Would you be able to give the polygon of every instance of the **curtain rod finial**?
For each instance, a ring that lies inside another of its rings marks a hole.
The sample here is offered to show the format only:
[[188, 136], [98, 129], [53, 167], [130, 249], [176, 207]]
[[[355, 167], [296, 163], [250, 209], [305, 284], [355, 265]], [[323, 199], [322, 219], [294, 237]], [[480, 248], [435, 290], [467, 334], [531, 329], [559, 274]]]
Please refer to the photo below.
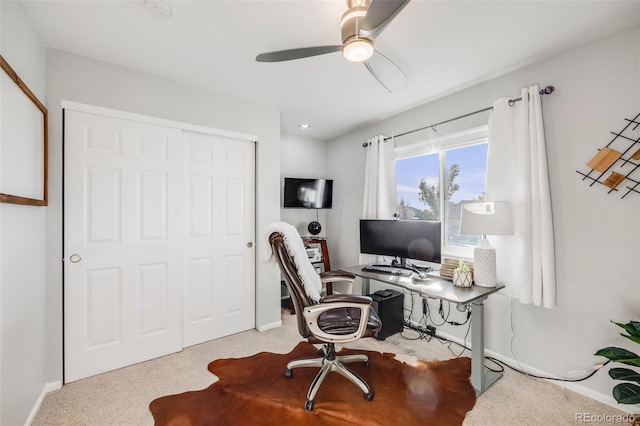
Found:
[[541, 95], [545, 95], [553, 93], [555, 89], [554, 86], [548, 86], [541, 90], [540, 93]]

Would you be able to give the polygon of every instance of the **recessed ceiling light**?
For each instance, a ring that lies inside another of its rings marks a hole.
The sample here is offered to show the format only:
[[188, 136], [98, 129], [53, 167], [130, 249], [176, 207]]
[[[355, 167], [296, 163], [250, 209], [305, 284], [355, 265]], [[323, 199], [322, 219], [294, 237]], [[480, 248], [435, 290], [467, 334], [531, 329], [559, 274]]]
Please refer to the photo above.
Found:
[[145, 0], [145, 7], [150, 14], [155, 17], [159, 19], [170, 19], [172, 16], [172, 10], [167, 4], [162, 1], [156, 0]]
[[308, 129], [312, 126], [310, 124], [306, 123], [300, 123], [302, 124], [298, 124], [298, 126], [299, 128], [305, 130], [303, 129]]

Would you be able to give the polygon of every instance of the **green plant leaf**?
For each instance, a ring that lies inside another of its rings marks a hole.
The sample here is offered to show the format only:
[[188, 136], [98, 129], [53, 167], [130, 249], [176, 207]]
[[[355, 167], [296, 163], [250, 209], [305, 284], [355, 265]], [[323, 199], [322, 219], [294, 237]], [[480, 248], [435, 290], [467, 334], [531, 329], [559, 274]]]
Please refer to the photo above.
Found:
[[640, 373], [630, 369], [624, 368], [611, 368], [609, 371], [609, 376], [614, 379], [617, 380], [634, 381], [640, 383]]
[[635, 336], [627, 335], [623, 333], [620, 333], [620, 335], [639, 344], [640, 344], [640, 337]]
[[640, 356], [632, 352], [622, 348], [616, 347], [607, 347], [597, 351], [595, 355], [603, 356], [613, 361], [621, 363], [640, 367]]
[[629, 335], [633, 337], [640, 338], [640, 322], [636, 321], [630, 321], [629, 323], [625, 324], [620, 323], [612, 321], [612, 322], [625, 330]]
[[625, 404], [640, 404], [640, 386], [630, 383], [622, 383], [617, 385], [613, 389], [613, 396], [618, 403]]

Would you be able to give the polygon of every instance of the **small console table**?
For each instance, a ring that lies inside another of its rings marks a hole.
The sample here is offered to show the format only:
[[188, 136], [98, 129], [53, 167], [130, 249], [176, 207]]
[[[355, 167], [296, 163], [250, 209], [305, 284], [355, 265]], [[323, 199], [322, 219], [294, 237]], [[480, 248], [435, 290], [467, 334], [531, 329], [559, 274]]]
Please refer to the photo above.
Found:
[[471, 383], [478, 396], [482, 393], [503, 375], [501, 373], [485, 370], [484, 364], [485, 360], [484, 349], [484, 300], [504, 287], [504, 285], [499, 284], [495, 287], [481, 287], [474, 285], [468, 288], [457, 287], [451, 282], [435, 276], [424, 280], [415, 281], [409, 276], [404, 276], [374, 272], [363, 271], [364, 264], [339, 268], [339, 270], [353, 274], [362, 278], [362, 294], [367, 296], [370, 292], [370, 280], [375, 280], [387, 284], [407, 289], [426, 297], [439, 299], [458, 304], [471, 305], [471, 318], [472, 322], [471, 329]]
[[316, 238], [303, 238], [304, 246], [315, 245], [320, 245], [322, 256], [322, 262], [324, 265], [324, 271], [329, 271], [331, 270], [330, 266], [330, 262], [326, 239]]

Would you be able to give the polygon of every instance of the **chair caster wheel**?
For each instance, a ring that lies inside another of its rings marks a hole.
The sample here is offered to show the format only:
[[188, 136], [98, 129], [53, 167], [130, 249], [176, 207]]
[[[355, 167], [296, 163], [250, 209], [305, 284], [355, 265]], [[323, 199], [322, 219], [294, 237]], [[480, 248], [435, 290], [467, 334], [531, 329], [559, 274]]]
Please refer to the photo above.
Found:
[[305, 404], [304, 408], [309, 411], [313, 411], [314, 403], [314, 401], [312, 400], [307, 400], [305, 403]]
[[369, 367], [370, 365], [370, 360], [366, 360], [368, 361], [364, 361], [364, 363], [365, 367]]
[[374, 398], [374, 392], [369, 392], [364, 394], [364, 398], [368, 401], [372, 401]]
[[293, 374], [293, 370], [291, 369], [286, 369], [284, 375], [287, 378], [291, 378]]

